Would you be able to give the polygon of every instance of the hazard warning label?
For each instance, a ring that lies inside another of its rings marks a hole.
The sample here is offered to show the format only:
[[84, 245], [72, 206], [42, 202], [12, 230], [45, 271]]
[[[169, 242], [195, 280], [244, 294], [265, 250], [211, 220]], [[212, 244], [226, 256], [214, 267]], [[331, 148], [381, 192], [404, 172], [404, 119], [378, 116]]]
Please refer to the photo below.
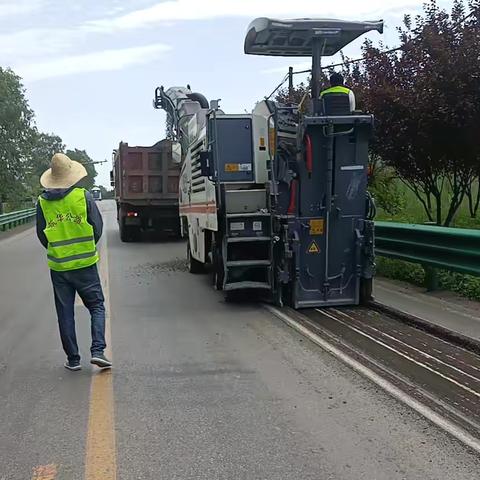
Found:
[[317, 254], [321, 251], [320, 250], [315, 240], [313, 240], [310, 245], [307, 251], [307, 253], [313, 254]]

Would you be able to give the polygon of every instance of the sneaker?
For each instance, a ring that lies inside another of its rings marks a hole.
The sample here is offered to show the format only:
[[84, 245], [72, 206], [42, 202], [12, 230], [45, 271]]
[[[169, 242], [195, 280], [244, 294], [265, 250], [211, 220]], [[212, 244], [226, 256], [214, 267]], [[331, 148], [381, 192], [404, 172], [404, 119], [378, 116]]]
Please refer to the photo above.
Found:
[[101, 368], [109, 368], [112, 366], [112, 362], [106, 358], [104, 354], [96, 354], [92, 356], [90, 363], [95, 365]]
[[74, 371], [82, 370], [80, 369], [82, 368], [80, 362], [81, 361], [76, 360], [68, 360], [64, 363], [64, 367], [69, 370]]

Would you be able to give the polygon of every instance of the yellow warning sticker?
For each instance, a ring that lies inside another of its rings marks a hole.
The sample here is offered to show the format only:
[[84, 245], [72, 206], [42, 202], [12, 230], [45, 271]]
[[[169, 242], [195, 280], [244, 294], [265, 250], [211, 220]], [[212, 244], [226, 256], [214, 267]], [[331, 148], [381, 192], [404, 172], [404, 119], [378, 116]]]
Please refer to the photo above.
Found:
[[321, 251], [320, 250], [315, 240], [313, 240], [310, 245], [307, 252], [311, 254], [317, 254]]
[[238, 164], [230, 163], [226, 163], [225, 166], [225, 172], [238, 172], [240, 169], [240, 165]]
[[309, 221], [310, 229], [310, 235], [323, 235], [324, 231], [324, 219], [322, 218], [320, 219], [312, 219]]

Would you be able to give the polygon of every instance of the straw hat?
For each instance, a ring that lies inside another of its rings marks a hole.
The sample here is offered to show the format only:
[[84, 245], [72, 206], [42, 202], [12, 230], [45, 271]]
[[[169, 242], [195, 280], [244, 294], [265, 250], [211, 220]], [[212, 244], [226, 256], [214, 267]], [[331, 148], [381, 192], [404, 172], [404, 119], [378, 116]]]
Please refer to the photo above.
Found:
[[79, 162], [71, 160], [67, 155], [60, 153], [53, 154], [51, 161], [51, 168], [44, 172], [40, 178], [40, 182], [43, 187], [47, 189], [64, 189], [72, 187], [74, 185], [87, 175], [87, 172], [84, 166]]

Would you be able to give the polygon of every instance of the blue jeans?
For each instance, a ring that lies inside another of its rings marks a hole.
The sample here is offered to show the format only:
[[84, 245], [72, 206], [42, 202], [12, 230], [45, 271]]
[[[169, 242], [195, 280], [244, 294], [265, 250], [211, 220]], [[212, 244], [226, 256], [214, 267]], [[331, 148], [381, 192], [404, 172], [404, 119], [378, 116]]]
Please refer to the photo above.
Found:
[[74, 315], [75, 297], [76, 291], [91, 315], [91, 334], [92, 338], [91, 351], [92, 355], [102, 354], [106, 347], [105, 338], [105, 312], [103, 291], [98, 273], [97, 264], [83, 269], [60, 272], [51, 270], [51, 276], [54, 292], [55, 302], [62, 345], [69, 361], [76, 361], [80, 360], [76, 336]]

